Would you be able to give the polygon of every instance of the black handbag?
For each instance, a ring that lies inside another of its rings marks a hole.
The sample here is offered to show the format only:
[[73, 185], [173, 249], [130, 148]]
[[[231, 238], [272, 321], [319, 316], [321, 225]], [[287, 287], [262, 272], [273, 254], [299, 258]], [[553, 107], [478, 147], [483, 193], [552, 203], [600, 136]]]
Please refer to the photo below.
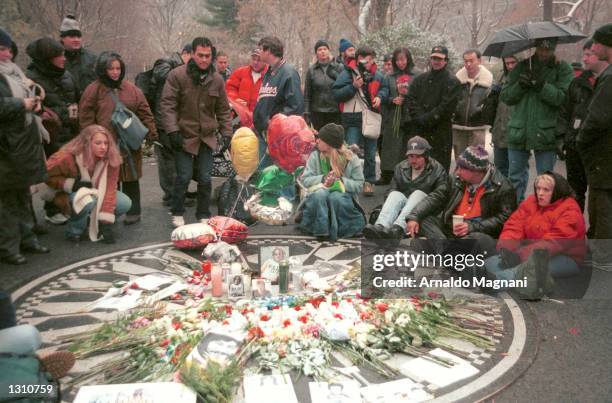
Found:
[[112, 124], [121, 140], [129, 149], [134, 151], [140, 148], [149, 130], [136, 115], [136, 114], [131, 111], [120, 101], [115, 93], [111, 89], [111, 96], [115, 104], [115, 108], [112, 114], [111, 119]]

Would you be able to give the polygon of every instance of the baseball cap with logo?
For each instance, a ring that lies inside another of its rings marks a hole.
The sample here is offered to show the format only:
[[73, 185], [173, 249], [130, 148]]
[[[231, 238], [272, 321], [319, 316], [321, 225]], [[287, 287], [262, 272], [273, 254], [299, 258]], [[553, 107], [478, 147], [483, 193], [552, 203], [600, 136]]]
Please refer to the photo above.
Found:
[[438, 57], [442, 58], [447, 59], [449, 53], [447, 48], [443, 46], [436, 46], [432, 48], [431, 54], [430, 56]]
[[428, 151], [432, 149], [427, 140], [419, 136], [414, 136], [408, 140], [407, 144], [407, 148], [406, 155], [422, 155], [429, 152]]

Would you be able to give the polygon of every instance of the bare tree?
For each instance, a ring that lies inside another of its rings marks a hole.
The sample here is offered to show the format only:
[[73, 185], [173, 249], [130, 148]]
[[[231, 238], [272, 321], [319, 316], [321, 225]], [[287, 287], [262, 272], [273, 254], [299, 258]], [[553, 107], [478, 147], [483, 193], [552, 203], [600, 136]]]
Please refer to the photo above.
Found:
[[493, 28], [497, 26], [501, 22], [508, 11], [510, 5], [508, 0], [497, 1], [487, 0], [470, 0], [459, 6], [459, 13], [461, 14], [469, 32], [470, 40], [470, 48], [478, 48], [486, 41], [491, 33]]
[[584, 33], [588, 35], [592, 32], [593, 26], [597, 11], [601, 10], [606, 3], [606, 0], [577, 0], [571, 1], [554, 1], [553, 4], [560, 13], [555, 13], [560, 16], [555, 18], [554, 21], [566, 24], [571, 24]]
[[448, 0], [395, 0], [390, 13], [394, 21], [401, 18], [408, 18], [420, 29], [426, 31], [431, 30], [442, 15], [442, 11], [446, 10], [447, 6]]
[[145, 3], [148, 9], [147, 20], [149, 24], [151, 34], [155, 40], [157, 46], [162, 53], [167, 55], [172, 52], [176, 52], [182, 46], [184, 41], [192, 37], [198, 26], [193, 18], [195, 7], [192, 1], [178, 0], [146, 0]]

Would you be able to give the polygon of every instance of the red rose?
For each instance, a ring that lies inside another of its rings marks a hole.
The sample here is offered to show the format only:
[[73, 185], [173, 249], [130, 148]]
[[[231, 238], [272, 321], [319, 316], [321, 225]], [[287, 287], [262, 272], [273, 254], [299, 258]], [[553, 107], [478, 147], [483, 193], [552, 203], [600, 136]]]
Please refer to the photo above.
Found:
[[262, 321], [266, 321], [270, 320], [270, 317], [266, 314], [264, 314], [260, 316], [260, 320]]
[[376, 304], [376, 307], [380, 313], [384, 313], [388, 308], [388, 304], [384, 303], [381, 302], [381, 303]]

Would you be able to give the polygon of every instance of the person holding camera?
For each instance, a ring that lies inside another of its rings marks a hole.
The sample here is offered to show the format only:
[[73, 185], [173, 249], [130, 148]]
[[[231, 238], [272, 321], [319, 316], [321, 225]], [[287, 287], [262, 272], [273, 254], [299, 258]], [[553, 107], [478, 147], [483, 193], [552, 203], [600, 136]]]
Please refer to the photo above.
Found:
[[362, 125], [363, 111], [368, 108], [379, 113], [381, 102], [381, 87], [384, 77], [377, 69], [375, 61], [376, 53], [371, 47], [362, 47], [357, 50], [357, 69], [346, 65], [332, 86], [332, 94], [335, 100], [339, 102], [342, 115], [342, 121], [346, 134], [346, 140], [350, 148], [364, 144], [364, 169], [365, 183], [363, 187], [364, 196], [373, 196], [376, 179], [376, 165], [377, 139], [365, 137], [362, 132]]

